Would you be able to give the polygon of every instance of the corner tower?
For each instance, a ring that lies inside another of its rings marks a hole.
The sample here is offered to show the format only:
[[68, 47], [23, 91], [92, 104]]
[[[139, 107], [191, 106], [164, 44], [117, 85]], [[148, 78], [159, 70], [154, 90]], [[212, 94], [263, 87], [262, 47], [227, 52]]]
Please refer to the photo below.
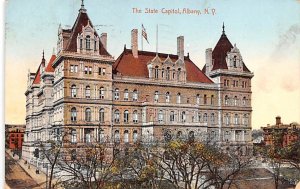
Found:
[[251, 114], [252, 110], [251, 101], [251, 80], [254, 75], [247, 67], [244, 62], [240, 52], [235, 43], [233, 46], [225, 34], [225, 27], [223, 22], [223, 30], [220, 38], [213, 50], [210, 48], [206, 50], [206, 63], [202, 71], [218, 85], [218, 89], [219, 97], [218, 101], [219, 105], [219, 111], [220, 133], [220, 141], [225, 144], [229, 144], [235, 146], [239, 149], [241, 154], [251, 153]]

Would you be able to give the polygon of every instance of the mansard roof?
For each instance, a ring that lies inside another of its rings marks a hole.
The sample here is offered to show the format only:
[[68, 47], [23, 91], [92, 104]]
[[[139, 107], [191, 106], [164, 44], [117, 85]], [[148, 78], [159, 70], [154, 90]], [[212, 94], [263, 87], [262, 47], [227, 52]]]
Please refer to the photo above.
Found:
[[[156, 52], [142, 51], [138, 51], [138, 58], [134, 58], [131, 49], [128, 49], [124, 48], [124, 50], [120, 56], [118, 58], [113, 65], [113, 72], [114, 74], [118, 74], [118, 73], [124, 76], [137, 77], [141, 77], [148, 78], [149, 76], [148, 70], [147, 67], [147, 63], [152, 60], [156, 57]], [[188, 56], [185, 56], [184, 59], [186, 71], [187, 79], [187, 81], [191, 82], [212, 83], [213, 83], [206, 75], [202, 73], [200, 69], [190, 60]], [[162, 60], [160, 61], [164, 61], [167, 59], [168, 55], [172, 61], [175, 62], [178, 60], [178, 56], [170, 54], [158, 53], [158, 57]]]
[[[66, 50], [69, 51], [73, 52], [77, 52], [77, 38], [78, 34], [82, 32], [82, 27], [84, 27], [88, 25], [88, 22], [92, 28], [93, 26], [93, 25], [86, 12], [80, 11], [79, 10], [78, 16], [71, 30], [63, 30], [63, 32], [71, 33], [70, 39], [69, 39]], [[104, 47], [101, 41], [99, 41], [99, 53], [100, 55], [104, 55], [111, 56]], [[97, 32], [94, 32], [95, 36], [98, 36]]]
[[[212, 52], [212, 56], [213, 66], [212, 70], [223, 69], [228, 69], [227, 65], [226, 60], [227, 53], [231, 51], [232, 48], [234, 48], [229, 40], [226, 35], [224, 31], [223, 32], [220, 38]], [[250, 71], [246, 66], [244, 62], [243, 63], [243, 71], [246, 72], [250, 72]], [[202, 70], [205, 74], [205, 64]]]
[[220, 38], [218, 42], [212, 52], [213, 67], [212, 70], [221, 69], [228, 69], [226, 61], [227, 52], [230, 52], [233, 47], [231, 43], [225, 34], [226, 33], [223, 33]]

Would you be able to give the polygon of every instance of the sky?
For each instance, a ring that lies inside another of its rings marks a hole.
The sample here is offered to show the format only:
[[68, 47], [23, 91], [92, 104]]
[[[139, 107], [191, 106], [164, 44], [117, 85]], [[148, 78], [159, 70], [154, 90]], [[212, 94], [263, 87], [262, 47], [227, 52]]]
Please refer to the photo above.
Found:
[[[185, 35], [185, 53], [189, 52], [191, 60], [201, 69], [205, 62], [205, 49], [214, 48], [221, 35], [223, 21], [225, 25], [225, 32], [232, 44], [236, 43], [247, 66], [254, 75], [252, 82], [252, 128], [257, 129], [268, 124], [274, 124], [276, 115], [281, 115], [283, 123], [300, 122], [300, 0], [288, 0], [284, 1], [274, 0], [178, 0], [85, 0], [84, 4], [90, 18], [98, 33], [106, 32], [108, 36], [108, 50], [116, 59], [123, 50], [125, 43], [130, 49], [130, 31], [134, 28], [140, 29], [142, 23], [147, 31], [149, 43], [144, 42], [143, 49], [147, 51], [156, 51], [156, 25], [158, 25], [158, 50], [165, 53], [176, 54], [177, 35]], [[5, 0], [5, 42], [4, 46], [5, 64], [5, 110], [5, 123], [14, 124], [25, 124], [25, 93], [27, 86], [27, 71], [36, 72], [42, 57], [42, 51], [45, 50], [45, 57], [48, 61], [57, 43], [57, 35], [59, 23], [64, 28], [71, 28], [75, 21], [81, 4], [81, 0]], [[202, 11], [201, 15], [171, 14], [173, 15], [159, 14], [133, 13], [132, 8], [170, 9], [185, 8]], [[203, 14], [205, 8], [209, 9], [210, 14]], [[212, 9], [216, 11], [212, 14]]]

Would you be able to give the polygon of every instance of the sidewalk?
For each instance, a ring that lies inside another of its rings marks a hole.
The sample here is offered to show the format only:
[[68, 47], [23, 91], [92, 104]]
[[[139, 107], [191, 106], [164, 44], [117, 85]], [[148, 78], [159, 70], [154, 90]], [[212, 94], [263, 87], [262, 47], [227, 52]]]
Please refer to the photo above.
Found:
[[[12, 152], [11, 152], [7, 150], [6, 151], [12, 158], [16, 160], [19, 165], [35, 180], [39, 186], [38, 188], [46, 188], [46, 176], [41, 170], [38, 175], [37, 173], [36, 175], [36, 167], [30, 164], [24, 164], [24, 160], [23, 159], [19, 159], [19, 156], [15, 155], [14, 158]], [[28, 165], [30, 165], [30, 168], [28, 168]], [[38, 187], [34, 188], [37, 189], [37, 188]]]

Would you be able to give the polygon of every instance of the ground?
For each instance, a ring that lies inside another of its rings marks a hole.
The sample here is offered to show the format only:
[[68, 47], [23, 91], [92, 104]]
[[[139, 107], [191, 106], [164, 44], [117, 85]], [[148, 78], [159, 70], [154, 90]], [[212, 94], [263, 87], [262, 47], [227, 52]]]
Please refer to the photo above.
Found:
[[12, 189], [38, 189], [40, 188], [34, 179], [18, 164], [16, 160], [6, 153], [5, 154], [5, 176], [6, 184]]

